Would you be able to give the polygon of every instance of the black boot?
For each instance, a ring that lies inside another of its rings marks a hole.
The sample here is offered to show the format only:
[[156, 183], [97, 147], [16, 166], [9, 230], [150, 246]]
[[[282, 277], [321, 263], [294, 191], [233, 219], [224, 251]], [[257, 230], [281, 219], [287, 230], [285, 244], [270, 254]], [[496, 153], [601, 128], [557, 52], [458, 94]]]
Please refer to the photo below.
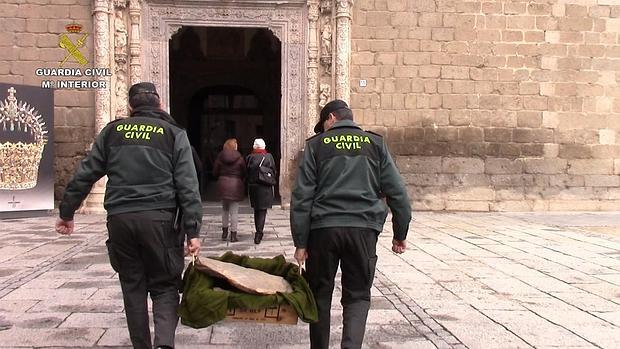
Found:
[[260, 244], [261, 241], [263, 237], [263, 233], [261, 232], [256, 232], [254, 238], [254, 243], [256, 244]]
[[238, 232], [232, 231], [231, 230], [230, 237], [230, 242], [238, 242], [237, 233]]
[[222, 241], [226, 241], [227, 239], [228, 234], [228, 230], [227, 226], [225, 229], [223, 226], [222, 231], [222, 235], [221, 237]]

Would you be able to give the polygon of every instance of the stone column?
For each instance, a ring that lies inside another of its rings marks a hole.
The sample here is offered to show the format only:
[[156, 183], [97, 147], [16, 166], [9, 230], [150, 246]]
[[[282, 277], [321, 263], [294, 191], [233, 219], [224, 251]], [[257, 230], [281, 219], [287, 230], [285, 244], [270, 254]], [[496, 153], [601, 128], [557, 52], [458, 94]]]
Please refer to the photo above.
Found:
[[307, 137], [313, 134], [313, 125], [317, 122], [318, 116], [317, 109], [318, 103], [319, 81], [319, 64], [318, 59], [319, 55], [318, 40], [318, 27], [317, 23], [319, 18], [319, 0], [310, 0], [308, 4], [309, 10], [309, 14], [308, 61], [308, 120], [306, 133]]
[[335, 98], [349, 102], [350, 94], [350, 67], [351, 37], [351, 9], [353, 5], [353, 0], [338, 0], [336, 3], [336, 48], [335, 71], [336, 78], [335, 87]]
[[[94, 0], [93, 19], [94, 55], [94, 67], [99, 68], [111, 68], [110, 42], [110, 16], [112, 12], [112, 3], [108, 0]], [[97, 89], [95, 93], [95, 130], [96, 136], [111, 120], [111, 84], [110, 77], [100, 77], [106, 80], [106, 89]], [[105, 191], [106, 178], [104, 177], [93, 186], [90, 194], [84, 202], [80, 212], [85, 213], [104, 213], [103, 202]]]
[[130, 0], [129, 5], [129, 13], [131, 30], [130, 31], [129, 49], [130, 81], [130, 85], [140, 82], [142, 79], [142, 71], [140, 59], [141, 59], [140, 54], [141, 49], [140, 42], [140, 26], [141, 6], [139, 0]]
[[127, 40], [128, 34], [126, 27], [126, 17], [127, 19], [126, 3], [123, 0], [115, 5], [115, 11], [112, 17], [113, 19], [114, 47], [112, 51], [114, 55], [114, 81], [112, 112], [112, 119], [126, 118], [128, 115], [128, 89], [127, 82], [129, 73], [128, 70]]

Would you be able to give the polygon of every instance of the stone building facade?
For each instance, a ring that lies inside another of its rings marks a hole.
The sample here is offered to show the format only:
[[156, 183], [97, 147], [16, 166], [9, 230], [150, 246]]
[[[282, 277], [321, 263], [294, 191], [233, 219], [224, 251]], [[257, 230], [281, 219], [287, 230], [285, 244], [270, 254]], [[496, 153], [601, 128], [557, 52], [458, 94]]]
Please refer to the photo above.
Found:
[[[55, 163], [57, 200], [79, 159], [85, 154], [95, 134], [109, 121], [126, 115], [126, 92], [131, 83], [147, 79], [156, 82], [168, 106], [177, 87], [170, 82], [171, 41], [188, 27], [246, 28], [245, 36], [256, 34], [256, 28], [267, 28], [278, 43], [280, 78], [279, 120], [277, 152], [280, 160], [280, 195], [286, 204], [300, 151], [318, 116], [319, 108], [333, 97], [349, 101], [358, 122], [366, 128], [384, 135], [407, 183], [415, 208], [430, 210], [516, 211], [545, 210], [620, 210], [620, 4], [615, 0], [543, 0], [523, 1], [409, 0], [175, 1], [153, 0], [5, 0], [0, 6], [0, 62], [0, 81], [39, 85], [43, 79], [33, 73], [37, 67], [56, 67], [66, 54], [57, 44], [68, 23], [80, 23], [90, 35], [82, 51], [93, 67], [109, 67], [114, 75], [105, 78], [109, 88], [95, 90], [55, 90]], [[104, 182], [98, 184], [85, 207], [87, 211], [100, 209]], [[253, 49], [248, 40], [240, 39], [241, 53]], [[208, 53], [214, 47], [210, 40], [205, 49]]]

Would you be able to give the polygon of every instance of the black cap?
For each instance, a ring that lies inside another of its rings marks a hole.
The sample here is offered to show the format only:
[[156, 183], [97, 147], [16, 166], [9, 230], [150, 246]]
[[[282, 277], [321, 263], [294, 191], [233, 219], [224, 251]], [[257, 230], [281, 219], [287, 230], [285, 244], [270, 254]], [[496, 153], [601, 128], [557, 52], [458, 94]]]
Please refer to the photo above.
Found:
[[128, 93], [129, 97], [130, 98], [137, 94], [146, 93], [154, 94], [155, 95], [159, 98], [156, 88], [154, 84], [150, 82], [141, 82], [135, 84], [131, 86]]
[[330, 113], [342, 109], [348, 109], [349, 107], [345, 101], [340, 100], [336, 99], [326, 104], [322, 109], [320, 113], [320, 118], [318, 122], [314, 128], [314, 132], [318, 134], [324, 132], [324, 128], [323, 124], [329, 117]]

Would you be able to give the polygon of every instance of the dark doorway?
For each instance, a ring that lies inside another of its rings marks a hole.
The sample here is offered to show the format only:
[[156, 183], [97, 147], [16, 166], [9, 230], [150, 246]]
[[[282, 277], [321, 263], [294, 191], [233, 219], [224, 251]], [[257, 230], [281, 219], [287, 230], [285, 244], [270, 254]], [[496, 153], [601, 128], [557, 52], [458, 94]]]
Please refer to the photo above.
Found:
[[200, 179], [202, 196], [204, 201], [215, 201], [215, 179], [212, 174], [213, 162], [227, 138], [237, 138], [239, 150], [244, 156], [251, 153], [254, 138], [263, 138], [267, 145], [267, 150], [272, 153], [278, 165], [280, 161], [281, 55], [281, 42], [266, 28], [189, 27], [180, 28], [169, 42], [170, 72], [170, 114], [187, 130], [190, 142], [196, 149], [203, 163], [203, 173]]

